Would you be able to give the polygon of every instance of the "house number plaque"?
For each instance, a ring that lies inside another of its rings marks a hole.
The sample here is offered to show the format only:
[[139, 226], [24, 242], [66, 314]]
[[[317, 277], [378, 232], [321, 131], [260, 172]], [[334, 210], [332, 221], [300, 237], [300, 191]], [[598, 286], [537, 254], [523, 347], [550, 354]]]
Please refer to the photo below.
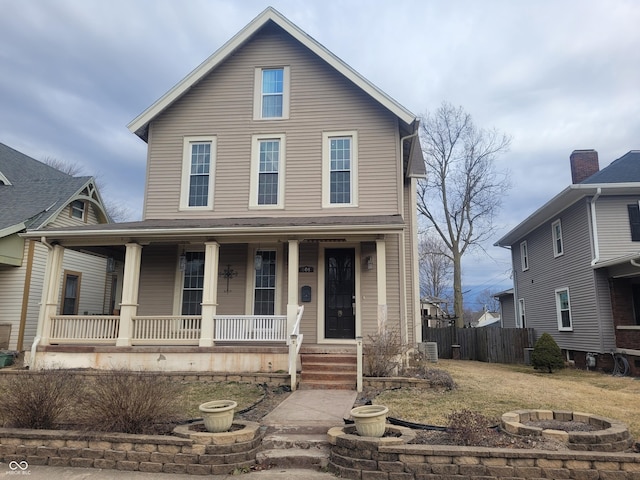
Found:
[[312, 266], [301, 266], [303, 267], [299, 267], [299, 273], [313, 273], [314, 271], [314, 267]]

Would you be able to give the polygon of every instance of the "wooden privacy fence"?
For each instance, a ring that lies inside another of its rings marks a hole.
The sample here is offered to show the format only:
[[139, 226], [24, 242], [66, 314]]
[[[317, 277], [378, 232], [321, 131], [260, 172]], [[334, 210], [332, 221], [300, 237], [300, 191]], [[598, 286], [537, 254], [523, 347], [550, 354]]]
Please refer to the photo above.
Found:
[[452, 345], [460, 345], [460, 359], [467, 360], [474, 360], [492, 363], [525, 363], [525, 349], [533, 348], [534, 342], [534, 330], [530, 328], [465, 328], [446, 327], [442, 328], [423, 328], [423, 342], [437, 342], [439, 358], [453, 358], [453, 350]]

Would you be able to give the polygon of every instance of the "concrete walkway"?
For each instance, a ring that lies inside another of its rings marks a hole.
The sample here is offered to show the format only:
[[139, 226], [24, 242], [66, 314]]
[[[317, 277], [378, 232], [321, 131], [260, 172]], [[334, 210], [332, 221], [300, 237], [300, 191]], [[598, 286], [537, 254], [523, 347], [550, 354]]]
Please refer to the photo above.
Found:
[[[357, 392], [338, 390], [299, 390], [294, 392], [260, 422], [270, 429], [300, 435], [325, 434], [330, 427], [344, 425], [343, 419], [348, 418], [357, 396]], [[174, 480], [196, 480], [198, 475], [150, 473], [92, 468], [29, 466], [27, 471], [18, 473], [10, 470], [6, 463], [0, 463], [0, 478], [28, 478], [32, 480], [112, 480], [116, 479], [147, 480], [169, 479]], [[252, 480], [290, 480], [302, 478], [306, 480], [327, 480], [336, 478], [333, 474], [309, 469], [281, 468], [275, 467], [269, 470], [255, 471], [239, 475], [210, 475], [205, 477], [218, 480], [231, 480], [241, 478]]]

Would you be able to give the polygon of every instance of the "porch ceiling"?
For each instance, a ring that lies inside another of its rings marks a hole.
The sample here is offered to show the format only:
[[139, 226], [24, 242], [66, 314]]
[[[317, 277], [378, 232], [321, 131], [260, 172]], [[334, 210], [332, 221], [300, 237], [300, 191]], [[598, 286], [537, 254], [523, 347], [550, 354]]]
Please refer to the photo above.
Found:
[[45, 238], [50, 242], [56, 241], [66, 245], [116, 245], [131, 242], [147, 243], [154, 242], [193, 241], [228, 238], [275, 237], [289, 236], [299, 239], [317, 239], [328, 238], [335, 239], [339, 236], [353, 235], [399, 233], [404, 229], [405, 222], [401, 215], [381, 215], [377, 216], [285, 217], [225, 218], [157, 219], [123, 223], [81, 226], [58, 229], [29, 231], [20, 235], [26, 238]]

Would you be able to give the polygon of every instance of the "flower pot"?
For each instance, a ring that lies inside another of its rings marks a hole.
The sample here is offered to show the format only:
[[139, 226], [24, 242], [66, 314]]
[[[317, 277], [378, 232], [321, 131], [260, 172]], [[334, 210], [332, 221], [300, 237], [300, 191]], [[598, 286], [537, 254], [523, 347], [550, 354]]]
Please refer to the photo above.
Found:
[[382, 405], [364, 405], [352, 409], [350, 413], [354, 420], [357, 433], [361, 436], [378, 437], [383, 437], [386, 427], [386, 416], [388, 412], [388, 408]]
[[214, 433], [225, 432], [229, 430], [232, 424], [235, 409], [237, 406], [237, 402], [229, 400], [217, 400], [204, 403], [199, 406], [199, 409], [203, 417], [205, 427], [208, 432]]

